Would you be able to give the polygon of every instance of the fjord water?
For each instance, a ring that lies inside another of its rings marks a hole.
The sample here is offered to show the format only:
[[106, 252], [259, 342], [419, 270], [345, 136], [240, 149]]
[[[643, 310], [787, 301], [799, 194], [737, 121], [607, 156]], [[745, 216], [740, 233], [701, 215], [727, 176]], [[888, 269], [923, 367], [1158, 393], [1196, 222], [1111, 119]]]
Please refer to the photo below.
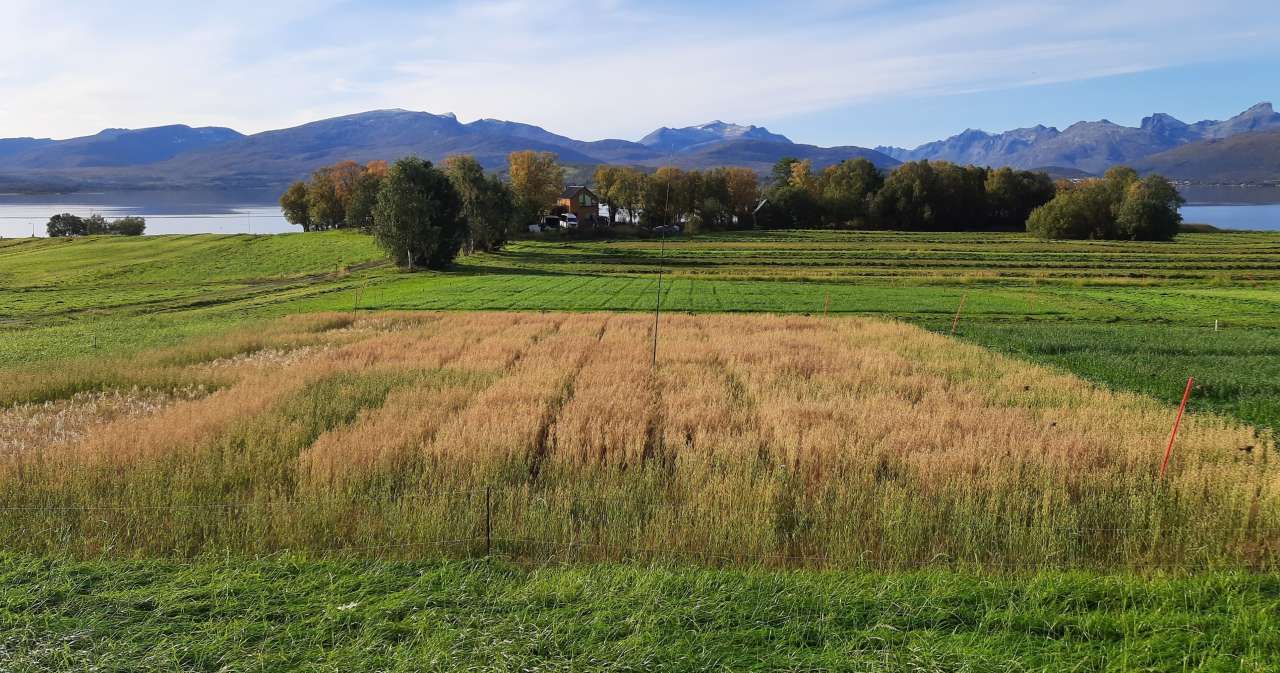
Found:
[[56, 194], [0, 194], [0, 237], [46, 236], [45, 226], [51, 215], [69, 213], [80, 216], [100, 214], [109, 219], [131, 216], [140, 216], [146, 218], [146, 234], [241, 233], [268, 234], [300, 231], [299, 227], [290, 224], [285, 220], [277, 203], [278, 194], [275, 190], [211, 191], [133, 191]]
[[1280, 231], [1280, 187], [1184, 187], [1180, 189], [1187, 202], [1181, 210], [1185, 222], [1209, 224], [1222, 229]]
[[[7, 238], [45, 235], [45, 226], [50, 216], [60, 213], [88, 216], [97, 213], [109, 219], [137, 215], [147, 219], [147, 234], [237, 233], [269, 234], [301, 231], [285, 220], [276, 201], [278, 194], [275, 190], [210, 191], [133, 191], [32, 195], [0, 194], [0, 237]], [[1187, 202], [1182, 211], [1185, 222], [1208, 224], [1224, 229], [1280, 231], [1280, 188], [1185, 187], [1183, 192]]]

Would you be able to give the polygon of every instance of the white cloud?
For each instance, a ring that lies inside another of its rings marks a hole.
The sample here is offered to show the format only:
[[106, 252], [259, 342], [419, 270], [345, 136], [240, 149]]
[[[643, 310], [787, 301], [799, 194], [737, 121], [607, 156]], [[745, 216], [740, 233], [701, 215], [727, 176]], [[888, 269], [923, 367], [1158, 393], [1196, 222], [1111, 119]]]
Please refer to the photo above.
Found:
[[61, 137], [92, 132], [106, 126], [141, 126], [167, 123], [218, 124], [253, 132], [371, 108], [396, 107], [456, 113], [464, 119], [498, 117], [538, 124], [577, 137], [635, 137], [658, 125], [693, 123], [720, 118], [756, 123], [891, 96], [952, 93], [1080, 79], [1227, 57], [1246, 57], [1279, 46], [1277, 13], [1261, 4], [1231, 12], [1194, 2], [1029, 3], [1004, 1], [900, 7], [876, 0], [826, 0], [802, 6], [708, 9], [660, 8], [624, 0], [489, 0], [424, 9], [378, 8], [317, 2], [262, 3], [239, 0], [192, 11], [151, 3], [85, 9], [80, 3], [10, 0], [0, 32], [0, 137], [31, 134]]

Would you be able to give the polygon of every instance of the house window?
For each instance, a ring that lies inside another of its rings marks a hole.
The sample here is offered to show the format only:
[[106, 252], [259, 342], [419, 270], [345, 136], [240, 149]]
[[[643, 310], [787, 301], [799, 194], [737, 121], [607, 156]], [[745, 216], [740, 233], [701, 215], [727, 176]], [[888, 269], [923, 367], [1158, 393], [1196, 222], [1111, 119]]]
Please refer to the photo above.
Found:
[[585, 193], [580, 195], [580, 205], [587, 206], [591, 205], [591, 199], [589, 195]]

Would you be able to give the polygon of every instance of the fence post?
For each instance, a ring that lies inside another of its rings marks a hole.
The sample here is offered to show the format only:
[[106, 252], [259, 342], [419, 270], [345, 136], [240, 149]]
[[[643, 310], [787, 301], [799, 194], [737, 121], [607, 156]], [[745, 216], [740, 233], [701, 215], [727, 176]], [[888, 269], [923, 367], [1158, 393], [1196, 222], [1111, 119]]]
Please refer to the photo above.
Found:
[[491, 487], [486, 485], [485, 494], [485, 529], [486, 557], [490, 556], [491, 552]]

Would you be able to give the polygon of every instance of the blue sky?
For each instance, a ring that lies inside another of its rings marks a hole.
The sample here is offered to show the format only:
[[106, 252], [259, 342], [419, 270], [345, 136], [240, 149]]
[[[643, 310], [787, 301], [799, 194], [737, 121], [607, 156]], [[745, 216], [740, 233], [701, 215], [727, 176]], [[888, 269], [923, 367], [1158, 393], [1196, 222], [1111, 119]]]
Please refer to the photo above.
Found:
[[479, 0], [464, 2], [289, 0], [204, 3], [5, 0], [0, 42], [0, 136], [79, 136], [111, 126], [135, 127], [173, 123], [224, 125], [251, 133], [353, 112], [388, 107], [455, 113], [464, 121], [489, 117], [529, 122], [577, 138], [638, 137], [660, 125], [687, 125], [716, 119], [765, 125], [799, 142], [913, 146], [972, 127], [996, 131], [1039, 123], [1061, 126], [1083, 119], [1132, 124], [1156, 110], [1190, 121], [1230, 116], [1259, 101], [1280, 98], [1280, 2], [1107, 1], [1098, 2], [815, 0], [811, 2], [676, 2], [628, 0]]

